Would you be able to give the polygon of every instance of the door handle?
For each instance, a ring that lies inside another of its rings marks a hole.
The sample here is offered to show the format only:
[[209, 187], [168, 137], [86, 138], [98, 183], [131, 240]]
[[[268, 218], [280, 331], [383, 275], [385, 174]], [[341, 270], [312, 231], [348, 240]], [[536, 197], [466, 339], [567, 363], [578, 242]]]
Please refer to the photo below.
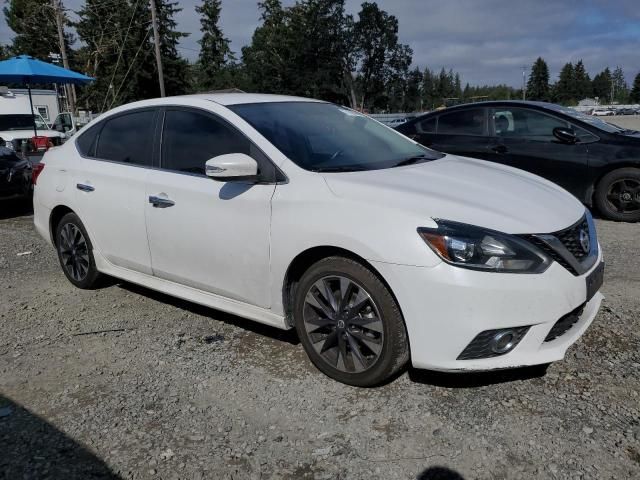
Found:
[[149, 203], [153, 205], [153, 207], [158, 208], [167, 208], [175, 205], [175, 202], [167, 198], [165, 198], [157, 196], [149, 196]]
[[79, 182], [76, 186], [77, 189], [86, 192], [92, 192], [96, 189], [93, 186], [85, 184], [81, 184]]
[[504, 154], [508, 152], [508, 148], [506, 146], [502, 145], [498, 145], [493, 147], [492, 146], [491, 150], [499, 154]]

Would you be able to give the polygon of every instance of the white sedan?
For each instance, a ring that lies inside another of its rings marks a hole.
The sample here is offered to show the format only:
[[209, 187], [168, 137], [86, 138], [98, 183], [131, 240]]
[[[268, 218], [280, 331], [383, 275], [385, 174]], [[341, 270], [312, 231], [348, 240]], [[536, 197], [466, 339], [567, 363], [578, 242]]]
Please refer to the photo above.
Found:
[[486, 370], [548, 363], [560, 359], [592, 322], [601, 303], [602, 257], [591, 215], [573, 196], [546, 180], [513, 168], [434, 152], [364, 115], [330, 103], [291, 97], [248, 94], [214, 94], [149, 100], [120, 107], [104, 115], [62, 146], [49, 150], [35, 173], [35, 227], [57, 250], [62, 270], [71, 283], [80, 288], [95, 288], [104, 274], [282, 329], [295, 328], [310, 359], [324, 374], [351, 385], [372, 386], [390, 379], [409, 363], [415, 367], [448, 371]]

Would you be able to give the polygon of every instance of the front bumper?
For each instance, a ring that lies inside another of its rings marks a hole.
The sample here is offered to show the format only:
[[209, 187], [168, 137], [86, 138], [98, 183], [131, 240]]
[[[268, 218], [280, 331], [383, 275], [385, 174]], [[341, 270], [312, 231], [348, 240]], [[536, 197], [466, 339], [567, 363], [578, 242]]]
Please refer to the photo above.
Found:
[[[373, 262], [374, 266], [387, 281], [398, 301], [404, 317], [409, 339], [413, 367], [444, 371], [489, 370], [543, 364], [563, 359], [567, 350], [584, 332], [595, 318], [603, 298], [599, 292], [586, 304], [586, 278], [602, 261], [601, 250], [596, 263], [585, 275], [574, 276], [555, 261], [543, 274], [510, 274], [481, 272], [459, 268], [443, 263], [431, 268]], [[517, 346], [509, 353], [489, 358], [466, 360], [457, 360], [458, 356], [479, 333], [488, 330], [529, 326], [529, 330]], [[546, 337], [559, 319], [585, 304], [577, 322], [567, 331], [553, 340], [545, 342]]]

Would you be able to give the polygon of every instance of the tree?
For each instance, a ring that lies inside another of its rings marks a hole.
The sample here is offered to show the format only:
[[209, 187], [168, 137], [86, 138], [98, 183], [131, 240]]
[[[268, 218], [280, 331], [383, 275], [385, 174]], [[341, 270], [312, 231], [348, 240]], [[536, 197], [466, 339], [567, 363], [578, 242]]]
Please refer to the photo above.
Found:
[[406, 62], [411, 63], [412, 52], [409, 47], [398, 43], [398, 22], [397, 18], [380, 9], [376, 3], [364, 2], [358, 15], [358, 19], [354, 25], [354, 42], [361, 93], [360, 108], [385, 108], [387, 103], [386, 88], [391, 80], [395, 81], [399, 72], [398, 68], [403, 69]]
[[592, 83], [593, 92], [594, 96], [604, 103], [611, 100], [611, 91], [612, 81], [611, 72], [608, 67], [601, 72], [594, 76]]
[[550, 101], [549, 74], [549, 70], [545, 61], [539, 56], [534, 63], [531, 70], [527, 85], [527, 97], [532, 100], [543, 101]]
[[[159, 96], [159, 86], [152, 39], [151, 15], [148, 2], [144, 0], [87, 0], [82, 9], [77, 12], [79, 18], [75, 25], [79, 38], [86, 45], [78, 51], [78, 59], [82, 64], [82, 69], [97, 80], [82, 90], [79, 104], [94, 111], [102, 111], [124, 103]], [[157, 4], [159, 32], [167, 96], [186, 93], [188, 86], [188, 64], [177, 52], [178, 41], [185, 35], [175, 30], [176, 24], [173, 18], [178, 11], [176, 4], [166, 0], [158, 0]]]
[[[50, 0], [9, 0], [3, 10], [7, 24], [16, 34], [12, 42], [11, 49], [13, 55], [26, 54], [47, 61], [50, 53], [59, 52], [58, 32], [54, 14]], [[67, 44], [67, 51], [74, 38], [67, 33], [65, 40]], [[68, 23], [67, 17], [63, 14], [63, 22]]]
[[576, 96], [575, 75], [575, 70], [572, 63], [568, 63], [563, 66], [560, 72], [558, 81], [554, 87], [553, 98], [555, 102], [567, 105], [575, 103]]
[[628, 101], [629, 89], [625, 79], [624, 73], [621, 67], [617, 66], [613, 73], [611, 77], [613, 93], [612, 103], [615, 102], [623, 104]]
[[636, 103], [640, 103], [640, 73], [638, 73], [635, 77], [632, 88], [630, 92], [629, 99], [630, 102]]
[[592, 87], [591, 80], [583, 64], [582, 60], [579, 60], [575, 66], [574, 71], [574, 80], [576, 100], [579, 100], [593, 96], [593, 92]]
[[423, 72], [421, 72], [419, 66], [410, 71], [407, 77], [406, 88], [402, 110], [408, 112], [421, 111], [423, 102], [422, 98]]
[[201, 15], [200, 22], [203, 35], [199, 42], [201, 48], [197, 63], [197, 88], [207, 90], [230, 86], [228, 73], [225, 68], [235, 59], [230, 49], [230, 42], [223, 34], [218, 24], [221, 11], [221, 0], [204, 0], [201, 6], [196, 6], [196, 12]]
[[344, 0], [302, 0], [290, 7], [283, 8], [279, 0], [267, 0], [260, 3], [262, 24], [255, 31], [250, 45], [242, 49], [243, 62], [252, 88], [261, 92], [289, 94], [315, 97], [342, 103], [349, 103], [350, 59], [350, 17], [345, 14]]

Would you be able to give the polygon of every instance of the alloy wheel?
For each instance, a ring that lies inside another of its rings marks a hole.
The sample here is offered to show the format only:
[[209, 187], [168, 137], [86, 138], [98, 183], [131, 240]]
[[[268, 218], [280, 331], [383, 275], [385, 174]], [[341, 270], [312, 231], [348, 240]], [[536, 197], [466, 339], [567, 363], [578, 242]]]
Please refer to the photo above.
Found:
[[628, 213], [640, 210], [640, 181], [633, 179], [621, 179], [611, 183], [606, 196], [608, 202], [618, 213]]
[[75, 225], [71, 223], [66, 223], [60, 231], [59, 248], [63, 266], [67, 272], [75, 281], [80, 282], [86, 277], [89, 270], [90, 262], [87, 242], [81, 230]]
[[377, 305], [365, 288], [349, 278], [334, 275], [322, 277], [311, 286], [306, 294], [303, 310], [303, 321], [307, 336], [314, 349], [327, 364], [343, 372], [352, 373], [361, 373], [374, 365], [382, 352], [384, 339], [383, 322]]

